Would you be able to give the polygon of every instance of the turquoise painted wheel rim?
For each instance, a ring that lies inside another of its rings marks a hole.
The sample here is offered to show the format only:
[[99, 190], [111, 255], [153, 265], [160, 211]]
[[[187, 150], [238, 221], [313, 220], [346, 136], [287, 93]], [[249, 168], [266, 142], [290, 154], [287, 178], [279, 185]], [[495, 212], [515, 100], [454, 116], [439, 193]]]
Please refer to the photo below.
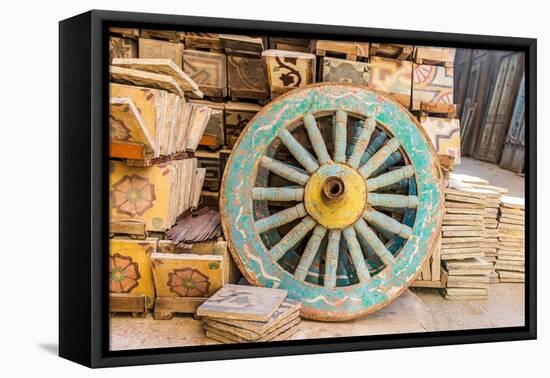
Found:
[[[276, 99], [261, 110], [249, 123], [237, 142], [227, 164], [222, 182], [220, 202], [223, 228], [232, 254], [243, 275], [254, 285], [286, 289], [290, 298], [302, 300], [302, 316], [315, 320], [334, 321], [352, 319], [376, 311], [398, 297], [414, 280], [430, 252], [441, 226], [442, 194], [439, 165], [434, 149], [417, 121], [401, 106], [384, 96], [364, 88], [341, 84], [316, 84], [290, 92]], [[256, 184], [262, 158], [283, 129], [298, 122], [308, 113], [319, 115], [334, 113], [339, 110], [361, 117], [371, 116], [389, 132], [400, 144], [414, 170], [415, 189], [418, 203], [410, 237], [404, 243], [393, 263], [371, 277], [369, 281], [347, 286], [325, 287], [298, 280], [273, 259], [256, 227], [257, 201], [253, 200], [252, 191]]]

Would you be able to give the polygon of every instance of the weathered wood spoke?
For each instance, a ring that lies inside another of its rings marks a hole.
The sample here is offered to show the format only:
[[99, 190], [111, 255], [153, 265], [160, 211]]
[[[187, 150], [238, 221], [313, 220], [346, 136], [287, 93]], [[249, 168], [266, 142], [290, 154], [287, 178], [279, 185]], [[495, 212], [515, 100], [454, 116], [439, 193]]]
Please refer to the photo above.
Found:
[[252, 195], [254, 200], [281, 201], [296, 201], [300, 202], [303, 201], [304, 195], [304, 188], [277, 187], [256, 187], [252, 189]]
[[358, 167], [360, 163], [360, 160], [368, 146], [372, 133], [375, 129], [376, 123], [374, 119], [369, 117], [366, 121], [366, 126], [362, 128], [360, 133], [355, 142], [353, 148], [351, 155], [348, 160], [348, 165], [354, 168]]
[[324, 286], [328, 288], [334, 288], [336, 285], [336, 276], [338, 263], [339, 251], [339, 247], [341, 236], [341, 231], [337, 229], [329, 231], [328, 242], [326, 253], [325, 261]]
[[354, 134], [351, 140], [346, 149], [346, 157], [349, 158], [353, 152], [355, 146], [365, 125], [365, 120], [359, 119], [355, 121]]
[[306, 174], [299, 171], [298, 168], [279, 161], [266, 156], [262, 156], [261, 161], [261, 166], [266, 169], [289, 181], [296, 183], [303, 186], [306, 184], [310, 176]]
[[314, 229], [310, 238], [303, 252], [299, 263], [294, 273], [294, 277], [300, 281], [304, 281], [307, 276], [310, 267], [318, 252], [320, 244], [326, 233], [327, 229], [321, 225], [317, 225]]
[[275, 246], [270, 249], [269, 253], [276, 262], [283, 257], [285, 253], [298, 244], [306, 235], [310, 231], [316, 226], [316, 223], [311, 217], [307, 216], [298, 224], [287, 233]]
[[330, 162], [330, 156], [327, 150], [327, 148], [321, 133], [317, 125], [316, 121], [314, 117], [311, 113], [307, 113], [304, 117], [303, 121], [309, 138], [312, 146], [316, 154], [320, 164], [324, 164]]
[[379, 167], [381, 166], [388, 157], [400, 147], [399, 139], [395, 138], [392, 138], [365, 163], [364, 165], [359, 168], [358, 172], [366, 179]]
[[414, 169], [412, 165], [408, 165], [403, 167], [383, 174], [374, 178], [366, 179], [367, 189], [369, 192], [374, 191], [380, 188], [388, 186], [410, 177], [414, 174]]
[[403, 158], [402, 153], [398, 150], [397, 150], [389, 156], [386, 160], [379, 168], [375, 170], [371, 176], [376, 176], [378, 175], [386, 169], [390, 168], [391, 167], [400, 162]]
[[374, 207], [399, 208], [416, 208], [418, 204], [418, 200], [417, 196], [411, 195], [385, 194], [369, 193], [368, 198], [370, 205]]
[[385, 246], [375, 233], [370, 228], [363, 219], [359, 219], [354, 225], [354, 227], [358, 234], [360, 234], [371, 247], [374, 252], [382, 261], [386, 266], [393, 264], [395, 260], [394, 256], [391, 253]]
[[334, 142], [334, 160], [339, 163], [345, 163], [346, 159], [346, 155], [345, 154], [346, 150], [347, 128], [347, 113], [341, 110], [337, 110], [335, 116], [335, 120], [333, 128]]
[[263, 233], [269, 230], [279, 227], [283, 225], [291, 222], [297, 219], [305, 217], [307, 213], [303, 203], [297, 205], [286, 209], [256, 221], [255, 226], [258, 233]]
[[372, 141], [361, 158], [360, 162], [360, 166], [366, 163], [382, 146], [388, 137], [386, 133], [382, 132], [380, 132], [374, 137]]
[[411, 237], [412, 231], [411, 227], [401, 223], [393, 218], [383, 213], [376, 210], [368, 210], [363, 213], [363, 219], [369, 224], [371, 224], [383, 230], [388, 231], [401, 237], [402, 238], [407, 239]]
[[348, 249], [357, 273], [360, 282], [366, 282], [370, 280], [370, 276], [362, 251], [353, 226], [349, 226], [343, 230], [343, 234], [345, 239], [347, 243]]
[[279, 134], [279, 138], [282, 142], [287, 148], [293, 156], [310, 174], [319, 168], [319, 164], [313, 157], [308, 150], [304, 148], [288, 130], [282, 129]]

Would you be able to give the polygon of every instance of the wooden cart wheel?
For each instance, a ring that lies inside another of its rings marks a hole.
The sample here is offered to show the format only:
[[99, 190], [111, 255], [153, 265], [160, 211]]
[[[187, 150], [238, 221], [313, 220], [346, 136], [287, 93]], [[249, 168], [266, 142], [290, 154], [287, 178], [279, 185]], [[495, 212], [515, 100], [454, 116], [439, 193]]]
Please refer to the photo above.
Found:
[[311, 319], [333, 321], [351, 319], [376, 311], [400, 295], [416, 277], [428, 255], [441, 227], [442, 195], [439, 164], [433, 147], [421, 127], [405, 109], [388, 98], [366, 89], [349, 85], [324, 83], [294, 90], [268, 104], [251, 120], [239, 139], [227, 164], [222, 182], [220, 204], [223, 226], [231, 252], [245, 277], [254, 285], [287, 289], [289, 297], [302, 300], [302, 316]]

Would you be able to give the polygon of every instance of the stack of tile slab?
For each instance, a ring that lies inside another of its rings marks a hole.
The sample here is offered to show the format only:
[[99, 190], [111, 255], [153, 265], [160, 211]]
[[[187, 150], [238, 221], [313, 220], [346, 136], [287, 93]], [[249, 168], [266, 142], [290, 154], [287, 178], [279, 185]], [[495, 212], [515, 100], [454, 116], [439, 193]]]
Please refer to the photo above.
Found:
[[495, 267], [499, 277], [500, 282], [525, 282], [525, 213], [524, 198], [504, 196], [501, 199], [498, 218], [499, 219], [498, 232], [498, 255]]
[[445, 191], [445, 212], [442, 229], [442, 244], [441, 255], [442, 263], [447, 275], [447, 281], [446, 288], [442, 289], [442, 294], [448, 300], [487, 299], [487, 286], [490, 281], [490, 275], [493, 270], [493, 265], [484, 259], [483, 243], [485, 236], [484, 220], [487, 197], [485, 193], [479, 193], [477, 189], [471, 188], [456, 180], [450, 180], [449, 186]]
[[[480, 245], [485, 260], [494, 264], [496, 262], [498, 242], [498, 233], [497, 229], [498, 223], [497, 217], [500, 204], [500, 197], [507, 193], [507, 189], [489, 185], [488, 181], [478, 177], [454, 173], [450, 175], [450, 182], [456, 187], [460, 187], [462, 190], [485, 197], [485, 211], [483, 215], [484, 238]], [[490, 275], [490, 282], [495, 284], [499, 282], [497, 273], [493, 270]]]
[[237, 343], [287, 340], [299, 330], [301, 303], [297, 301], [286, 298], [287, 294], [286, 290], [255, 287], [249, 286], [227, 284], [198, 308], [196, 313], [202, 320], [206, 337], [225, 343]]

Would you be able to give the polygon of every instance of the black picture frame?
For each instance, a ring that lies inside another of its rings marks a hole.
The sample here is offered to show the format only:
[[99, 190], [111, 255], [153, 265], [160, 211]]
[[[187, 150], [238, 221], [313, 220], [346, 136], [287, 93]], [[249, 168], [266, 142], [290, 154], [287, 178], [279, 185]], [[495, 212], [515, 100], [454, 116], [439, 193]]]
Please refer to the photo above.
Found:
[[[94, 10], [59, 22], [59, 128], [60, 214], [59, 237], [59, 356], [90, 367], [102, 367], [289, 355], [473, 343], [535, 339], [537, 334], [536, 301], [536, 143], [537, 39], [460, 34], [290, 23]], [[106, 259], [108, 247], [108, 104], [108, 30], [110, 26], [232, 33], [266, 34], [309, 38], [367, 40], [373, 42], [394, 42], [410, 44], [515, 51], [525, 52], [526, 118], [526, 208], [527, 216], [525, 307], [525, 326], [518, 327], [418, 333], [258, 343], [115, 351], [109, 351], [107, 268]]]

